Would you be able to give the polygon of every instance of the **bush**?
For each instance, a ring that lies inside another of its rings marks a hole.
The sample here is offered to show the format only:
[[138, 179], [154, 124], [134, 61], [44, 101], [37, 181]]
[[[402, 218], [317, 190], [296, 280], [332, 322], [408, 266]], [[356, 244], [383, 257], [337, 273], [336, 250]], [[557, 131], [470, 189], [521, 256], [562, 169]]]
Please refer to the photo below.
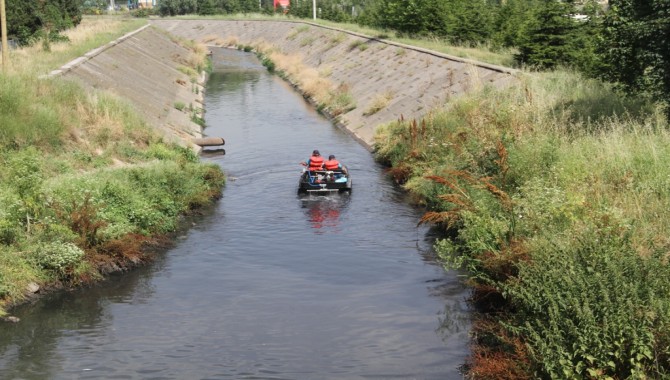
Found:
[[83, 259], [85, 255], [84, 251], [72, 243], [54, 242], [49, 243], [43, 243], [34, 248], [33, 257], [37, 264], [46, 269], [53, 270], [64, 276], [70, 268], [71, 269], [79, 263]]
[[540, 251], [536, 251], [532, 262], [521, 263], [518, 280], [507, 285], [504, 290], [517, 310], [515, 325], [510, 329], [523, 336], [531, 348], [531, 352], [540, 367], [539, 371], [552, 378], [647, 378], [645, 374], [664, 373], [670, 369], [660, 363], [667, 363], [670, 358], [670, 330], [670, 288], [667, 283], [670, 271], [663, 253], [659, 252], [647, 258], [640, 258], [632, 248], [626, 235], [604, 233], [600, 231], [588, 231], [574, 238], [574, 246], [563, 248], [549, 245]]
[[275, 72], [276, 67], [274, 62], [268, 57], [264, 55], [262, 55], [260, 56], [262, 65], [266, 67], [269, 72]]
[[[495, 355], [507, 358], [530, 359], [527, 378], [664, 378], [670, 373], [670, 288], [667, 284], [670, 217], [670, 134], [660, 111], [648, 112], [637, 102], [612, 102], [616, 107], [602, 107], [592, 100], [612, 96], [609, 88], [557, 72], [525, 79], [503, 91], [481, 90], [451, 101], [447, 108], [418, 121], [398, 121], [378, 131], [376, 150], [379, 159], [394, 166], [389, 171], [430, 209], [421, 220], [446, 226], [449, 238], [437, 242], [436, 252], [451, 265], [469, 270], [474, 304], [499, 324], [491, 330], [525, 346], [494, 345], [481, 347], [489, 341], [477, 341], [473, 349], [475, 359]], [[512, 370], [509, 363], [499, 367], [499, 378]], [[624, 119], [618, 112], [623, 109], [637, 110]]]
[[21, 232], [16, 223], [10, 221], [6, 219], [0, 219], [0, 244], [10, 245], [14, 243], [17, 239]]

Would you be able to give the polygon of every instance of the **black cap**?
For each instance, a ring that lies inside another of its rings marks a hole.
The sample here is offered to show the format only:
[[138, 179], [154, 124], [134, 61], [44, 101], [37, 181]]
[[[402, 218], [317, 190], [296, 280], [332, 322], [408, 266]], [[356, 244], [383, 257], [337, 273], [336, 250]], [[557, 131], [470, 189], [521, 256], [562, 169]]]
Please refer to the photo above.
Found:
[[318, 150], [314, 150], [313, 153], [313, 155], [320, 155], [319, 151]]
[[329, 156], [329, 160], [331, 160], [335, 158], [335, 155], [330, 154], [332, 155]]

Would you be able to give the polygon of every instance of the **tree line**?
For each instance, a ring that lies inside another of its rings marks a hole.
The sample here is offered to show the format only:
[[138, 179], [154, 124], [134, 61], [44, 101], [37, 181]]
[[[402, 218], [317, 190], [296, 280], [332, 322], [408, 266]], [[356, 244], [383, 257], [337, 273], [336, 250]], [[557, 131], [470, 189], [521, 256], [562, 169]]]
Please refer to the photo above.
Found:
[[45, 43], [45, 48], [48, 48], [49, 41], [61, 38], [60, 32], [78, 25], [82, 18], [82, 0], [38, 0], [34, 1], [16, 0], [5, 0], [7, 27], [7, 34], [18, 43], [23, 45], [34, 43], [41, 40]]
[[[505, 49], [514, 51], [514, 62], [519, 67], [540, 70], [550, 70], [562, 67], [578, 70], [586, 75], [614, 83], [627, 93], [649, 96], [670, 105], [670, 0], [612, 0], [605, 2], [594, 0], [335, 0], [317, 0], [317, 17], [336, 22], [348, 22], [385, 30], [392, 30], [404, 36], [419, 38], [436, 38], [451, 44], [473, 47], [484, 46], [493, 50]], [[191, 13], [205, 14], [255, 12], [260, 8], [269, 13], [273, 12], [272, 0], [163, 0], [158, 8], [161, 15], [173, 15]], [[290, 17], [311, 18], [313, 13], [313, 0], [291, 0], [289, 8], [285, 11]]]
[[[561, 67], [567, 67], [618, 85], [629, 93], [644, 94], [670, 105], [670, 0], [610, 0], [607, 5], [595, 0], [332, 0], [317, 0], [317, 17], [336, 22], [348, 22], [385, 30], [392, 30], [404, 36], [418, 38], [436, 38], [451, 44], [474, 47], [485, 46], [490, 49], [513, 49], [515, 65], [531, 69], [549, 70]], [[58, 38], [60, 31], [76, 25], [81, 21], [82, 7], [93, 0], [6, 0], [8, 33], [21, 44], [34, 42], [43, 37]], [[291, 0], [288, 9], [274, 10], [273, 0], [159, 0], [156, 11], [162, 16], [189, 14], [209, 15], [222, 14], [283, 12], [292, 17], [311, 18], [313, 0]]]

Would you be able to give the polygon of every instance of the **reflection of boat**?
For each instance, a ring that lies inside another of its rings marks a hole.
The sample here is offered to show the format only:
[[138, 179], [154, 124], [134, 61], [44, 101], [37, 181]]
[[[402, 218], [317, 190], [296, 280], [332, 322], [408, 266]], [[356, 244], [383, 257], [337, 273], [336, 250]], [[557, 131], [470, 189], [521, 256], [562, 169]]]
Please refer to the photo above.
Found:
[[328, 171], [324, 170], [314, 171], [303, 169], [299, 182], [298, 193], [315, 193], [346, 192], [351, 192], [352, 188], [352, 181], [348, 171]]
[[330, 202], [313, 202], [307, 206], [308, 212], [308, 219], [312, 227], [316, 229], [336, 228], [338, 226], [340, 213], [339, 205], [335, 203], [331, 204]]
[[299, 197], [306, 219], [315, 234], [319, 234], [339, 233], [341, 229], [340, 226], [340, 219], [342, 215], [348, 207], [351, 197], [333, 192], [329, 194], [316, 193], [315, 197], [310, 195], [315, 194], [311, 192], [309, 196]]

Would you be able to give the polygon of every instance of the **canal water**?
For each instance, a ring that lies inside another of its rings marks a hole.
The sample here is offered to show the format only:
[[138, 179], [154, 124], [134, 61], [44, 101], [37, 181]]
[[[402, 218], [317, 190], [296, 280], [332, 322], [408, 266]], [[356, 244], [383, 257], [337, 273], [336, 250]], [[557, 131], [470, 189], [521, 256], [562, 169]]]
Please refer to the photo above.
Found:
[[[454, 272], [445, 272], [434, 260], [430, 230], [416, 225], [421, 212], [412, 207], [364, 147], [320, 115], [281, 79], [268, 73], [252, 54], [218, 48], [214, 53], [215, 69], [209, 80], [206, 98], [206, 134], [225, 137], [225, 152], [206, 152], [202, 159], [219, 164], [229, 177], [222, 199], [178, 239], [176, 246], [163, 254], [150, 266], [117, 276], [91, 288], [50, 296], [12, 311], [22, 322], [0, 325], [0, 379], [461, 379], [459, 369], [468, 354], [469, 313], [466, 302], [467, 292]], [[334, 154], [348, 167], [354, 181], [351, 195], [305, 196], [296, 194], [301, 162], [315, 149], [325, 155]]]

